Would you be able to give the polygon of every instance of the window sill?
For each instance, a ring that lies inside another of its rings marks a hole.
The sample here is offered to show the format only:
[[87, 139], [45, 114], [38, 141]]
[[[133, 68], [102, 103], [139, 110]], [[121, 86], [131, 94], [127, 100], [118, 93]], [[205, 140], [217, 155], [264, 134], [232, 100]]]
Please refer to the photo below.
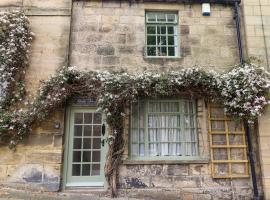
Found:
[[127, 165], [144, 165], [161, 164], [207, 164], [209, 163], [209, 159], [205, 158], [197, 158], [199, 159], [187, 160], [133, 160], [129, 159], [125, 160], [122, 160], [122, 164]]
[[182, 59], [183, 58], [179, 56], [175, 57], [164, 57], [166, 56], [162, 57], [150, 56], [144, 56], [144, 58], [143, 56], [144, 60], [155, 60], [170, 61], [174, 61]]

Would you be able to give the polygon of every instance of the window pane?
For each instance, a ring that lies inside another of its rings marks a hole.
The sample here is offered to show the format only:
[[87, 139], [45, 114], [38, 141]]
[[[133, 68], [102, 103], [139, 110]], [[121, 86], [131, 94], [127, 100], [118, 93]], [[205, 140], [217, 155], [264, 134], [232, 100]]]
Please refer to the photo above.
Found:
[[81, 149], [82, 139], [83, 138], [74, 138], [73, 149]]
[[138, 129], [133, 129], [132, 134], [131, 132], [131, 136], [132, 142], [136, 143], [134, 142], [138, 142]]
[[175, 47], [168, 47], [168, 56], [175, 56]]
[[83, 122], [83, 113], [75, 113], [75, 117], [74, 115], [75, 119], [74, 120], [75, 124], [82, 124]]
[[167, 48], [165, 47], [160, 47], [159, 50], [159, 56], [167, 56]]
[[140, 144], [139, 148], [140, 152], [139, 154], [140, 156], [144, 156], [144, 144]]
[[159, 13], [161, 14], [157, 14], [157, 21], [160, 22], [166, 22], [166, 17], [165, 13]]
[[158, 39], [158, 45], [166, 45], [167, 44], [166, 41], [167, 43], [166, 37], [167, 36], [159, 36]]
[[152, 13], [148, 13], [147, 16], [147, 20], [150, 22], [155, 22], [156, 20], [156, 14]]
[[147, 45], [156, 45], [156, 36], [147, 36]]
[[93, 164], [92, 167], [92, 171], [91, 175], [93, 176], [97, 175], [95, 176], [100, 175], [100, 164]]
[[80, 164], [73, 164], [72, 167], [72, 176], [80, 176]]
[[74, 128], [74, 136], [82, 136], [82, 126], [80, 125], [75, 125]]
[[90, 174], [90, 164], [83, 164], [82, 167], [82, 176], [89, 176]]
[[148, 26], [147, 29], [147, 34], [156, 34], [156, 26]]
[[92, 113], [84, 113], [84, 124], [92, 124]]
[[84, 136], [91, 136], [92, 128], [92, 126], [90, 125], [85, 125], [84, 128]]
[[83, 149], [91, 149], [91, 138], [84, 138], [83, 141]]
[[168, 31], [168, 34], [174, 34], [174, 26], [169, 26], [167, 27]]
[[138, 156], [138, 144], [131, 144], [131, 150], [132, 156]]
[[73, 162], [81, 162], [81, 151], [73, 151]]
[[93, 123], [96, 124], [101, 124], [102, 117], [101, 113], [94, 113], [94, 118]]
[[175, 45], [174, 36], [168, 36], [168, 45]]
[[93, 125], [93, 136], [101, 136], [101, 125]]
[[156, 47], [147, 47], [147, 55], [150, 56], [156, 56]]
[[167, 21], [170, 22], [176, 22], [176, 15], [174, 14], [167, 14]]
[[161, 26], [160, 29], [160, 33], [162, 34], [166, 34], [166, 26]]
[[84, 151], [83, 154], [83, 162], [91, 162], [91, 151]]
[[93, 141], [93, 149], [100, 149], [101, 147], [101, 138], [94, 138]]
[[92, 154], [93, 152], [92, 162], [100, 162], [100, 151], [93, 151]]

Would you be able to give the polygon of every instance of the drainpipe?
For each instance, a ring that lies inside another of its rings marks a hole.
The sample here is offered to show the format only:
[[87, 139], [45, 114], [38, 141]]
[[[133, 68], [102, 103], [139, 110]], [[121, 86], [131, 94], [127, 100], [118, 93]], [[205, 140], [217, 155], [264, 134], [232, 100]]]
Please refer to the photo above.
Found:
[[248, 155], [250, 163], [250, 167], [252, 179], [253, 189], [254, 196], [254, 200], [260, 200], [261, 198], [259, 196], [257, 184], [257, 181], [255, 167], [254, 159], [253, 155], [254, 155], [252, 142], [251, 129], [250, 125], [246, 120], [244, 123], [246, 135], [247, 136], [248, 150]]
[[239, 2], [235, 2], [234, 5], [235, 13], [234, 11], [235, 16], [234, 14], [234, 18], [236, 25], [237, 34], [238, 50], [239, 52], [240, 64], [242, 64], [243, 66], [244, 62], [243, 57], [242, 42], [241, 36], [240, 23], [239, 7]]

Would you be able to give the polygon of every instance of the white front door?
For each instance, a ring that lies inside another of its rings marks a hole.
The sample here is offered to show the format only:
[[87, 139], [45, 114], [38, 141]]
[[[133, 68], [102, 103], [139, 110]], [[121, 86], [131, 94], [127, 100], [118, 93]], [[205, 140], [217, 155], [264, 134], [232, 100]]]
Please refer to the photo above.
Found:
[[84, 186], [103, 187], [105, 182], [104, 171], [104, 166], [106, 154], [106, 144], [104, 141], [106, 134], [105, 125], [105, 121], [104, 117], [102, 113], [98, 112], [94, 109], [80, 108], [71, 108], [69, 113], [67, 125], [66, 135], [67, 135], [65, 155], [65, 186]]

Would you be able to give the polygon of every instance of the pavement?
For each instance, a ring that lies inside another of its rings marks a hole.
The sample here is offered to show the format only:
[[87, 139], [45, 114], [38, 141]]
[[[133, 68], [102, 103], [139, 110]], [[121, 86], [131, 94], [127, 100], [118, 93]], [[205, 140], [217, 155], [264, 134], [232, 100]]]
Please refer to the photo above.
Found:
[[[107, 195], [99, 196], [98, 194], [94, 194], [82, 192], [45, 192], [35, 191], [23, 190], [8, 188], [2, 188], [4, 187], [0, 188], [0, 200], [109, 200], [113, 199], [111, 198]], [[115, 198], [112, 200], [137, 200], [139, 199], [125, 197], [121, 197], [119, 198]]]

